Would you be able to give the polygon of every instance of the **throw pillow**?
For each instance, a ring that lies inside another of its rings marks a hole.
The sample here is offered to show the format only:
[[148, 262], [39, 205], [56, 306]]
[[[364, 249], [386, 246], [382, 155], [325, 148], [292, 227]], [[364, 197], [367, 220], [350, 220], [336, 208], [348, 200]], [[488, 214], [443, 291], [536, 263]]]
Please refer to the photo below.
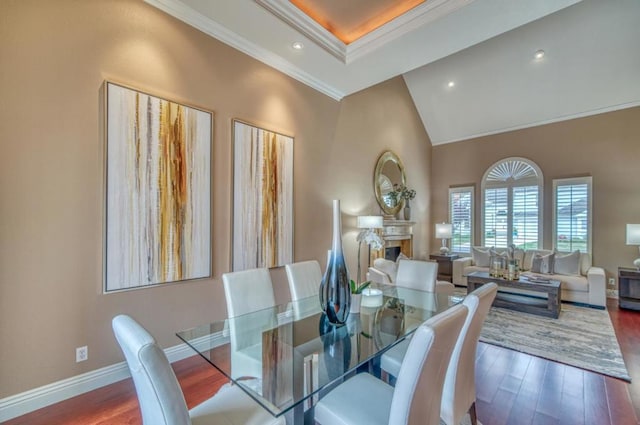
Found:
[[571, 253], [560, 253], [556, 251], [554, 261], [553, 267], [554, 273], [563, 275], [576, 276], [580, 276], [580, 252], [581, 251], [577, 250]]
[[531, 272], [536, 273], [549, 274], [553, 273], [554, 269], [554, 260], [555, 252], [550, 254], [546, 255], [535, 254], [533, 257], [532, 262]]
[[407, 256], [403, 253], [401, 251], [396, 259], [396, 265], [398, 265], [401, 260], [410, 260], [410, 257]]
[[486, 250], [475, 247], [472, 247], [472, 256], [474, 265], [480, 267], [489, 267], [490, 257], [490, 249], [486, 249]]

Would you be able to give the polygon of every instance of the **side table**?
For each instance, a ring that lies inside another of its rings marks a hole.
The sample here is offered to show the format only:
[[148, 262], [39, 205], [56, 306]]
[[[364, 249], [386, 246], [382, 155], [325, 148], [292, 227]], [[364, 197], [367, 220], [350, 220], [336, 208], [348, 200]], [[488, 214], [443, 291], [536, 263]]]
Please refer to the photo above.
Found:
[[619, 307], [629, 309], [640, 310], [640, 271], [634, 268], [618, 267], [618, 274], [619, 296]]
[[438, 262], [438, 280], [444, 280], [452, 282], [452, 261], [459, 258], [459, 255], [455, 254], [449, 254], [445, 255], [438, 253], [433, 253], [435, 254], [430, 254], [429, 258]]

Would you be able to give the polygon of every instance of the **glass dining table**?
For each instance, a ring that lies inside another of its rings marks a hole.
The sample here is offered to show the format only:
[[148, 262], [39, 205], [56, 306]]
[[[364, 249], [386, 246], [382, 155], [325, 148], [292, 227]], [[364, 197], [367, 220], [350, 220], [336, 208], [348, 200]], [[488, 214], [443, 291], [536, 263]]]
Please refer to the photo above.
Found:
[[363, 295], [359, 313], [351, 313], [343, 326], [336, 326], [328, 322], [326, 315], [322, 313], [317, 295], [307, 298], [177, 332], [177, 336], [274, 416], [285, 416], [288, 424], [312, 423], [312, 407], [316, 400], [351, 374], [361, 370], [380, 372], [375, 363], [382, 353], [409, 336], [424, 321], [460, 302], [461, 298], [388, 285], [375, 284], [367, 297]]

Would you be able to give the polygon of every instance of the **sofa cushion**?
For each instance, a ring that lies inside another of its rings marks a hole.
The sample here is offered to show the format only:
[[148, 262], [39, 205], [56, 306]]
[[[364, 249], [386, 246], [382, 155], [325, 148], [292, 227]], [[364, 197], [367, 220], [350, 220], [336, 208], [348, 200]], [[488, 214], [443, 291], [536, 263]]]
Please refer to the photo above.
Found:
[[562, 281], [562, 289], [567, 290], [583, 292], [588, 292], [589, 288], [588, 281], [585, 276], [578, 276], [556, 275], [551, 275], [550, 278]]
[[472, 247], [472, 251], [473, 265], [481, 267], [489, 267], [490, 257], [490, 252], [492, 248], [476, 247]]
[[532, 260], [531, 272], [535, 273], [552, 274], [554, 269], [554, 261], [555, 253], [551, 253], [544, 255], [538, 254], [534, 254]]
[[588, 273], [590, 268], [592, 267], [591, 256], [590, 254], [585, 252], [581, 252], [580, 257], [580, 272], [583, 276], [587, 276]]
[[487, 267], [483, 267], [472, 265], [473, 266], [468, 266], [463, 269], [463, 275], [466, 276], [467, 276], [472, 273], [480, 271], [483, 272], [488, 272], [488, 268]]
[[571, 253], [564, 253], [556, 252], [555, 255], [553, 267], [553, 273], [560, 275], [576, 276], [580, 276], [581, 272], [580, 267], [580, 260], [581, 258], [579, 249]]
[[539, 250], [529, 249], [531, 250], [526, 250], [524, 255], [524, 259], [522, 263], [521, 270], [526, 271], [531, 270], [533, 257], [535, 254], [546, 255], [550, 254], [554, 251], [546, 250]]

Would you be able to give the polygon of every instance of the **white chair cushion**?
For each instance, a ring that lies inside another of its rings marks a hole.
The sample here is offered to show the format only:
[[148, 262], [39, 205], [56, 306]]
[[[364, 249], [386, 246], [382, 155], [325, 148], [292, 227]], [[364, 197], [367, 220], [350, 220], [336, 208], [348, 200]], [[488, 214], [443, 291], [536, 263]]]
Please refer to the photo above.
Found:
[[397, 377], [408, 347], [410, 339], [405, 339], [384, 353], [381, 358], [380, 368], [385, 371], [392, 376]]
[[323, 425], [353, 425], [357, 424], [368, 425], [386, 425], [389, 421], [389, 415], [394, 389], [389, 385], [367, 373], [361, 373], [343, 383], [333, 390], [315, 406], [315, 421]]
[[225, 384], [213, 397], [200, 404], [189, 411], [192, 425], [285, 425], [285, 421], [284, 417], [277, 418], [272, 415], [254, 401], [241, 389], [237, 385]]

